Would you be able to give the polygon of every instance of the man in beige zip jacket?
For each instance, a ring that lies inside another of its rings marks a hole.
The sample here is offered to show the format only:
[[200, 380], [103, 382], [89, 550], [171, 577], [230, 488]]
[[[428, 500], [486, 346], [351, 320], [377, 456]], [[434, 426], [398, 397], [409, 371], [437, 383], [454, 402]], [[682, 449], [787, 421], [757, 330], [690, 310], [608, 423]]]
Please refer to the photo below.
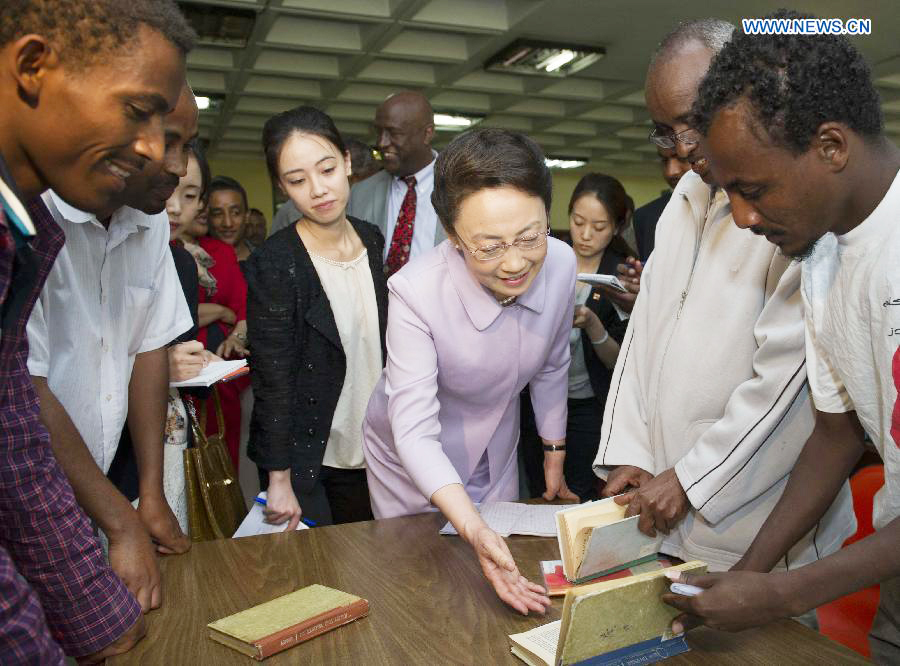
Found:
[[[618, 502], [630, 501], [628, 515], [640, 514], [639, 529], [649, 534], [659, 530], [666, 534], [661, 551], [683, 559], [703, 559], [712, 571], [727, 570], [740, 560], [783, 492], [789, 473], [813, 427], [813, 412], [808, 393], [799, 267], [764, 238], [743, 232], [734, 225], [727, 195], [710, 184], [698, 136], [685, 122], [711, 57], [728, 40], [730, 25], [710, 19], [682, 25], [664, 41], [651, 64], [645, 93], [655, 126], [652, 141], [671, 144], [693, 167], [681, 180], [659, 220], [654, 251], [641, 276], [641, 289], [621, 348], [606, 405], [598, 454], [594, 464], [597, 475], [608, 479], [605, 495], [628, 491]], [[836, 551], [856, 527], [847, 483], [820, 522], [784, 557], [778, 568], [794, 568]]]

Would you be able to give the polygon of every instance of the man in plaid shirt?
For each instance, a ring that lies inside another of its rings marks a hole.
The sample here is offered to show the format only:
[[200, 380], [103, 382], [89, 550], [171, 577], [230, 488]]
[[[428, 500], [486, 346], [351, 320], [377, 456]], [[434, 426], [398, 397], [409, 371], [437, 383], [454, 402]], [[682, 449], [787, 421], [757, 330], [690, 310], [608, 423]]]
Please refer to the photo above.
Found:
[[148, 160], [159, 161], [163, 155], [162, 116], [173, 108], [184, 80], [184, 56], [193, 44], [193, 34], [171, 0], [5, 0], [0, 5], [0, 252], [0, 664], [62, 664], [63, 651], [89, 664], [128, 650], [146, 631], [139, 604], [108, 566], [88, 520], [75, 501], [72, 489], [52, 454], [47, 433], [39, 419], [39, 405], [26, 365], [28, 349], [24, 325], [63, 241], [62, 233], [45, 210], [29, 216], [24, 203], [50, 187], [75, 207], [95, 209], [124, 187], [125, 180]]

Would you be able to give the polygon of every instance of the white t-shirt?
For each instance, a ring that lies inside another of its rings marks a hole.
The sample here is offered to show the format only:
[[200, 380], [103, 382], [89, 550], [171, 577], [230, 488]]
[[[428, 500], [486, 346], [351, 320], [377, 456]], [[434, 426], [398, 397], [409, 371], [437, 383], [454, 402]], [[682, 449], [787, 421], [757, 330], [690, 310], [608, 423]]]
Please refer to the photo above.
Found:
[[873, 441], [885, 464], [885, 485], [875, 497], [873, 521], [876, 528], [883, 527], [900, 514], [900, 404], [897, 399], [900, 382], [900, 176], [899, 172], [886, 195], [867, 219], [845, 235], [826, 234], [819, 242], [810, 257], [803, 262], [802, 279], [806, 324], [808, 378], [816, 408], [820, 411], [834, 413], [855, 410], [862, 425]]

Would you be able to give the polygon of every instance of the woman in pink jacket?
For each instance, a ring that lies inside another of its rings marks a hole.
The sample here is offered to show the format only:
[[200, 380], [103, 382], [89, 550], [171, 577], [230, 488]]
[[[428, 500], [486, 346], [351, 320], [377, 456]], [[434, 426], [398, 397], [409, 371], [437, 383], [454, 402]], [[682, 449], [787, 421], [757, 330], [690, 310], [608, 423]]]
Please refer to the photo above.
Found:
[[387, 328], [388, 355], [385, 371], [370, 400], [364, 425], [364, 448], [372, 505], [376, 519], [412, 514], [438, 507], [474, 549], [485, 574], [501, 599], [521, 613], [542, 612], [549, 603], [543, 589], [520, 576], [504, 541], [484, 523], [472, 502], [518, 499], [517, 445], [519, 434], [519, 392], [529, 384], [538, 428], [544, 443], [547, 497], [575, 498], [563, 480], [568, 385], [569, 335], [573, 318], [576, 258], [568, 246], [548, 236], [551, 177], [538, 146], [522, 134], [488, 127], [458, 136], [436, 159], [433, 205], [449, 239], [406, 265], [389, 280], [390, 301]]

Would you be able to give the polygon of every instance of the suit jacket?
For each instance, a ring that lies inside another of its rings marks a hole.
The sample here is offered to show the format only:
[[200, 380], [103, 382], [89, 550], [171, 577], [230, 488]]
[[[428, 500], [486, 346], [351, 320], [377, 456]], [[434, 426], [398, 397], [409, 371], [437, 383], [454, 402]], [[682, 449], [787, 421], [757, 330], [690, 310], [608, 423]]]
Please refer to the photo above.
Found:
[[657, 223], [672, 195], [671, 192], [666, 192], [656, 199], [637, 209], [633, 217], [633, 225], [639, 258], [644, 264], [654, 249]]
[[[249, 458], [264, 470], [292, 469], [294, 492], [309, 493], [317, 482], [335, 409], [343, 387], [346, 370], [346, 359], [331, 306], [308, 252], [294, 229], [286, 228], [271, 237], [245, 262], [248, 287], [248, 336], [252, 351], [252, 382], [255, 400], [250, 427]], [[387, 316], [387, 291], [382, 259], [384, 238], [374, 225], [352, 218], [348, 218], [366, 248], [375, 289], [382, 343], [382, 361], [385, 353], [384, 339]]]
[[[594, 395], [601, 403], [605, 403], [613, 371], [605, 366], [594, 351], [592, 343], [587, 333], [582, 328], [581, 339], [585, 362]], [[610, 300], [604, 296], [598, 288], [594, 287], [591, 291], [585, 305], [596, 314], [610, 336], [621, 344], [627, 327], [627, 321], [621, 318]], [[617, 265], [623, 262], [626, 257], [607, 248], [600, 263], [597, 272], [603, 274], [615, 275]]]
[[[347, 213], [376, 225], [385, 237], [387, 242], [391, 243], [387, 235], [387, 204], [390, 192], [390, 188], [394, 177], [386, 171], [382, 170], [369, 178], [352, 186]], [[435, 232], [434, 245], [437, 245], [447, 238], [443, 225], [438, 221]]]
[[386, 368], [369, 402], [363, 429], [363, 442], [372, 507], [377, 519], [428, 511], [432, 493], [449, 483], [462, 483], [474, 501], [515, 500], [518, 496], [517, 444], [519, 435], [519, 393], [529, 383], [539, 435], [549, 439], [563, 439], [566, 432], [569, 350], [575, 283], [575, 259], [572, 249], [560, 241], [549, 237], [545, 262], [527, 291], [512, 306], [502, 307], [469, 272], [460, 253], [448, 241], [409, 262], [389, 280], [390, 310], [387, 335], [388, 357]]

